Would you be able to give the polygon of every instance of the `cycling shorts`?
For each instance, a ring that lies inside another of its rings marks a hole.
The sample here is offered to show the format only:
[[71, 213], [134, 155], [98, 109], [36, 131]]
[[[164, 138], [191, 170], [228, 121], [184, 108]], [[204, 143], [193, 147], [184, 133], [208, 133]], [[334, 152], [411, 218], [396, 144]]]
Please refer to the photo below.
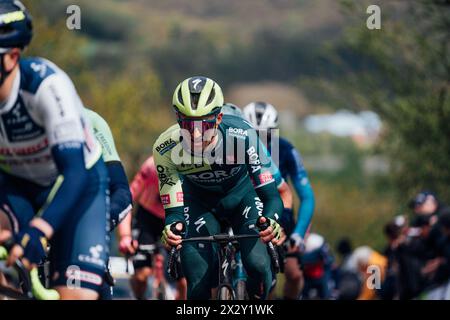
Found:
[[[99, 160], [88, 172], [88, 184], [84, 189], [76, 206], [67, 218], [62, 228], [56, 231], [50, 241], [49, 259], [50, 263], [50, 283], [52, 287], [63, 286], [91, 289], [100, 292], [105, 276], [106, 264], [109, 254], [109, 236], [107, 231], [109, 216], [108, 175], [103, 160]], [[43, 187], [26, 180], [0, 172], [0, 209], [8, 215], [15, 233], [26, 227], [36, 214], [46, 203], [51, 202], [53, 196], [57, 190], [55, 186]]]

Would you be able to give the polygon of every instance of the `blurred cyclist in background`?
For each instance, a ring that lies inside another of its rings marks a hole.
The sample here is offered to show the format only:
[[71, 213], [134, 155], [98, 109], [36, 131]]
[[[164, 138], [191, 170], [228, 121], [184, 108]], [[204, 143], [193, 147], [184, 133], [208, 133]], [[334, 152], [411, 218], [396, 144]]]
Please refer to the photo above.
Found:
[[314, 193], [309, 181], [307, 173], [304, 167], [302, 159], [299, 153], [288, 140], [278, 136], [272, 136], [273, 129], [278, 129], [278, 112], [272, 105], [265, 102], [253, 102], [246, 106], [243, 111], [245, 117], [260, 134], [267, 134], [267, 148], [272, 154], [274, 145], [279, 148], [279, 163], [277, 163], [283, 178], [286, 182], [290, 178], [292, 184], [300, 200], [300, 205], [297, 216], [297, 223], [295, 223], [293, 212], [293, 199], [284, 202], [284, 211], [280, 220], [282, 226], [293, 245], [288, 248], [288, 253], [286, 256], [285, 274], [286, 278], [285, 287], [285, 299], [297, 299], [300, 293], [302, 284], [302, 276], [298, 273], [299, 267], [297, 260], [298, 253], [304, 245], [304, 238], [309, 227], [314, 212], [315, 202]]
[[301, 256], [301, 261], [305, 284], [302, 293], [302, 299], [329, 299], [331, 293], [330, 288], [331, 272], [331, 268], [334, 262], [334, 258], [331, 253], [329, 245], [326, 242], [323, 236], [315, 233], [311, 233], [306, 236], [305, 249]]
[[[133, 258], [133, 263], [135, 272], [130, 281], [132, 289], [137, 299], [144, 299], [147, 288], [147, 281], [149, 277], [153, 275], [157, 279], [163, 277], [164, 269], [164, 256], [159, 250], [159, 240], [164, 227], [164, 210], [160, 198], [158, 184], [158, 173], [152, 155], [143, 164], [131, 183], [131, 190], [133, 201], [138, 204], [134, 219], [132, 219], [132, 215], [128, 215], [125, 219], [119, 226], [119, 250], [126, 255], [134, 255], [140, 245], [149, 246], [155, 246], [155, 255], [141, 254]], [[177, 284], [178, 294], [177, 299], [186, 299], [186, 283], [184, 278], [179, 278]]]

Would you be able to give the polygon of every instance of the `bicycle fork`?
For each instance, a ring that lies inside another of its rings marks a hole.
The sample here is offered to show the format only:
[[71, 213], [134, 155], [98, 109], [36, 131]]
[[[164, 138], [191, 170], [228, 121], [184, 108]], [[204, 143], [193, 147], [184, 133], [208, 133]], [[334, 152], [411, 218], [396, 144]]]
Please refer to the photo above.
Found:
[[232, 244], [228, 243], [220, 243], [221, 249], [219, 252], [219, 263], [220, 267], [219, 280], [220, 287], [218, 288], [219, 292], [222, 287], [227, 287], [232, 294], [234, 300], [234, 293], [232, 281], [233, 275], [233, 271], [231, 263], [233, 256], [233, 248]]

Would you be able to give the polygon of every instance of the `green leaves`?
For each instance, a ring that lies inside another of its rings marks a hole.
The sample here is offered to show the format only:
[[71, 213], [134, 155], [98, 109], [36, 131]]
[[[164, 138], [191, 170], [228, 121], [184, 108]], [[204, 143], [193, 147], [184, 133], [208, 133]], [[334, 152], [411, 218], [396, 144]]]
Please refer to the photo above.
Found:
[[[361, 72], [358, 76], [359, 82], [354, 88], [367, 92], [370, 103], [382, 116], [388, 127], [388, 134], [383, 143], [394, 164], [394, 176], [398, 189], [402, 191], [402, 198], [420, 188], [431, 188], [440, 193], [444, 199], [450, 197], [449, 185], [450, 184], [450, 105], [448, 95], [450, 76], [449, 42], [450, 36], [450, 28], [445, 29], [449, 24], [450, 6], [437, 5], [437, 2], [425, 1], [414, 3], [413, 7], [406, 5], [404, 10], [409, 14], [400, 20], [391, 16], [383, 19], [383, 32], [378, 34], [365, 30], [358, 29], [348, 33], [347, 43], [355, 51], [371, 60], [377, 69], [366, 71], [370, 73]], [[374, 79], [381, 79], [376, 88]], [[365, 91], [373, 85], [375, 91]]]

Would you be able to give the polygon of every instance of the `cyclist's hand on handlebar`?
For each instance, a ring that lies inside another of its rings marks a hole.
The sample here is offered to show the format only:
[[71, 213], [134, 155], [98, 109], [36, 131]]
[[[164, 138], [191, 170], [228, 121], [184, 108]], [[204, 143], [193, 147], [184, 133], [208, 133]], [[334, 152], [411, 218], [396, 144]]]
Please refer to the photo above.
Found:
[[46, 254], [47, 244], [47, 240], [43, 232], [36, 228], [32, 227], [24, 230], [18, 233], [15, 238], [16, 245], [14, 245], [9, 254], [8, 261], [7, 260], [8, 265], [12, 265], [16, 260], [23, 257], [22, 261], [26, 267], [30, 269], [34, 265], [38, 264], [41, 260], [45, 258]]
[[269, 226], [264, 230], [259, 233], [262, 240], [262, 241], [266, 243], [271, 241], [273, 244], [278, 245], [281, 238], [281, 226], [274, 220], [270, 218], [262, 217], [260, 218], [261, 222], [261, 223], [265, 223], [267, 218], [269, 221]]
[[178, 224], [182, 226], [181, 222], [176, 222], [170, 225], [166, 225], [163, 231], [161, 239], [162, 244], [169, 250], [173, 247], [175, 247], [178, 249], [182, 248], [181, 247], [182, 238], [180, 235], [176, 235], [175, 233], [171, 231], [171, 227]]
[[290, 248], [292, 248], [292, 251], [296, 251], [303, 252], [305, 249], [305, 243], [303, 238], [297, 233], [292, 233], [290, 237]]
[[136, 249], [138, 246], [138, 244], [136, 240], [133, 240], [131, 236], [127, 235], [128, 236], [122, 236], [119, 242], [119, 251], [124, 254], [127, 255], [132, 255], [136, 253]]

